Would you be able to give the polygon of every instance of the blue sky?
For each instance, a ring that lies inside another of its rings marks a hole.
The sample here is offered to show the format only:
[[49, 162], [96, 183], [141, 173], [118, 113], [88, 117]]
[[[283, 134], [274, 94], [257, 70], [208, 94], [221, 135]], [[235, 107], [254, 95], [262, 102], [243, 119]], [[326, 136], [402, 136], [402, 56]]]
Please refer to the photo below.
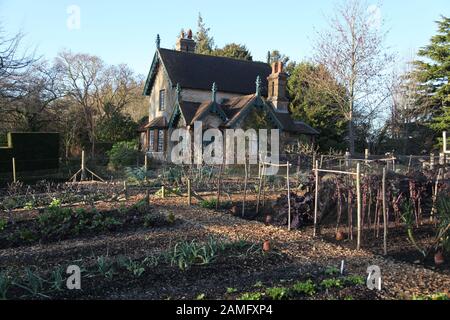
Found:
[[[277, 49], [298, 61], [311, 57], [311, 48], [316, 30], [324, 27], [326, 14], [332, 13], [335, 1], [329, 0], [308, 0], [260, 1], [230, 0], [225, 1], [209, 0], [184, 1], [175, 0], [157, 1], [129, 0], [125, 1], [99, 0], [0, 0], [0, 20], [4, 30], [11, 35], [20, 30], [26, 35], [24, 45], [48, 59], [52, 59], [61, 49], [66, 48], [73, 51], [99, 55], [109, 64], [128, 63], [137, 73], [147, 74], [155, 49], [155, 36], [160, 33], [163, 47], [172, 49], [181, 28], [196, 30], [197, 15], [200, 11], [218, 46], [231, 42], [244, 43], [251, 51], [255, 60], [265, 60], [268, 50]], [[410, 58], [418, 48], [427, 44], [429, 39], [436, 31], [435, 21], [442, 15], [450, 15], [450, 0], [368, 0], [368, 5], [376, 5], [380, 7], [380, 13], [390, 31], [386, 42], [403, 59]], [[77, 30], [69, 30], [67, 23], [69, 16], [66, 9], [71, 5], [77, 5], [81, 10], [81, 28]]]

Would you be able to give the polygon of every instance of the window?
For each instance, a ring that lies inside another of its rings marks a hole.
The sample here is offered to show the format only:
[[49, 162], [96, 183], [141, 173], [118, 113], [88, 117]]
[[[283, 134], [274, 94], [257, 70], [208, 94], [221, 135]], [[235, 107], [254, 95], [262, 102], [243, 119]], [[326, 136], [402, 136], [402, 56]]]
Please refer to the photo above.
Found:
[[161, 90], [159, 94], [159, 111], [164, 111], [165, 109], [165, 90]]
[[154, 134], [154, 130], [150, 130], [149, 135], [149, 151], [153, 151], [154, 149], [154, 139], [155, 135]]
[[158, 147], [157, 152], [164, 152], [164, 130], [159, 130], [158, 133]]

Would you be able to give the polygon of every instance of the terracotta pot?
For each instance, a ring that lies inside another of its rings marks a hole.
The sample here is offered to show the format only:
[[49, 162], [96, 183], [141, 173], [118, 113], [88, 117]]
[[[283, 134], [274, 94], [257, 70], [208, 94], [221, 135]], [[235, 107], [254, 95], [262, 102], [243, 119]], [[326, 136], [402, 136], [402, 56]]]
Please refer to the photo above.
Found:
[[267, 215], [265, 219], [265, 221], [266, 225], [270, 225], [272, 222], [273, 221], [273, 217], [271, 215]]
[[436, 253], [434, 257], [435, 264], [438, 266], [443, 264], [445, 261], [443, 254], [440, 250], [439, 252]]
[[338, 231], [336, 234], [336, 240], [339, 241], [343, 241], [345, 237], [345, 235], [342, 231]]
[[267, 240], [265, 241], [264, 242], [263, 247], [263, 251], [265, 252], [269, 252], [271, 249], [270, 242], [271, 241]]

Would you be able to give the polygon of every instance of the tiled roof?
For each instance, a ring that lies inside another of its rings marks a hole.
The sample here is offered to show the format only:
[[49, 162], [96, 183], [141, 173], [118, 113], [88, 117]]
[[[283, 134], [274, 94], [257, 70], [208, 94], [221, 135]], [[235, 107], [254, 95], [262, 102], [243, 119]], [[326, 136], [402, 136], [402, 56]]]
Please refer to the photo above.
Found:
[[178, 84], [183, 88], [203, 90], [210, 90], [213, 83], [217, 84], [219, 91], [240, 94], [250, 94], [255, 92], [255, 83], [257, 76], [260, 76], [262, 83], [262, 95], [267, 96], [267, 78], [271, 73], [271, 68], [267, 63], [242, 60], [230, 58], [204, 55], [165, 49], [159, 49], [159, 54], [170, 78], [173, 84]]
[[167, 121], [166, 121], [165, 117], [158, 117], [150, 121], [145, 127], [145, 129], [164, 129], [168, 127]]

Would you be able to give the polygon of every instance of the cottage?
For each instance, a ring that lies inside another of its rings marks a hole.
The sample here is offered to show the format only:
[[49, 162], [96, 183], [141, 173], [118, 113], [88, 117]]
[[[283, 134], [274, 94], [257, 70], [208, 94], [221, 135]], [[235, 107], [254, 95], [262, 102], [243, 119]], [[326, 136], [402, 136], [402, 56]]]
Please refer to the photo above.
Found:
[[287, 144], [300, 140], [312, 140], [318, 132], [303, 122], [293, 120], [288, 110], [289, 102], [286, 95], [287, 74], [283, 70], [282, 62], [275, 63], [271, 66], [266, 63], [240, 60], [230, 58], [195, 54], [196, 45], [190, 30], [187, 35], [182, 34], [177, 42], [175, 50], [161, 48], [159, 35], [157, 39], [157, 48], [144, 90], [144, 95], [149, 96], [149, 123], [141, 128], [141, 149], [151, 157], [161, 160], [169, 160], [172, 145], [170, 141], [171, 132], [177, 128], [192, 128], [195, 121], [202, 121], [204, 128], [233, 129], [240, 128], [269, 129], [273, 128], [280, 129], [282, 144]]

